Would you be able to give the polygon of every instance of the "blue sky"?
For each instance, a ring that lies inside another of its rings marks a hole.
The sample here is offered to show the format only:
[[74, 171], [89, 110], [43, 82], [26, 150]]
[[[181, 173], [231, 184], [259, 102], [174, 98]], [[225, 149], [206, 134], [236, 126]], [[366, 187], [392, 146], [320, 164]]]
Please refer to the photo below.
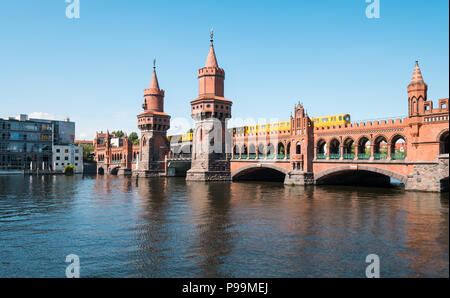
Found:
[[77, 123], [77, 138], [92, 138], [96, 131], [121, 129], [127, 132], [137, 131], [136, 115], [142, 111], [143, 91], [150, 83], [153, 57], [157, 58], [157, 68], [160, 86], [166, 90], [165, 111], [172, 116], [174, 128], [190, 119], [190, 101], [198, 95], [197, 70], [204, 65], [209, 48], [209, 28], [215, 29], [215, 47], [219, 65], [226, 70], [225, 96], [233, 101], [233, 119], [288, 120], [295, 102], [302, 101], [311, 117], [350, 112], [354, 120], [374, 119], [407, 114], [407, 85], [411, 78], [415, 60], [419, 60], [424, 78], [429, 86], [429, 99], [447, 98], [449, 91], [449, 3], [443, 0], [380, 0], [380, 19], [367, 19], [365, 11], [368, 4], [363, 0], [306, 1], [200, 0], [194, 1], [80, 0], [80, 19], [67, 19], [65, 13], [67, 3], [63, 0], [2, 0], [0, 8], [0, 117], [16, 116], [21, 113], [46, 113], [58, 119], [69, 117]]

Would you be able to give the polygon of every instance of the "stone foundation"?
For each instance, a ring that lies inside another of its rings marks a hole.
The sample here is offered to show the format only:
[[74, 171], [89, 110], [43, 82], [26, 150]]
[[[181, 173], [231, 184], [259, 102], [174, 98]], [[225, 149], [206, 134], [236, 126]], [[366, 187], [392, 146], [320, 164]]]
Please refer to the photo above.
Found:
[[448, 155], [439, 156], [437, 162], [438, 163], [415, 164], [413, 172], [409, 175], [405, 188], [406, 190], [429, 191], [434, 192], [449, 191], [445, 189], [445, 181], [442, 180], [449, 177], [449, 159]]
[[295, 170], [293, 171], [292, 171], [287, 174], [286, 175], [284, 183], [286, 185], [310, 185], [314, 184], [314, 177], [313, 173], [306, 173], [302, 171], [299, 171]]
[[188, 181], [231, 181], [231, 173], [228, 171], [208, 171], [192, 169], [188, 171], [187, 170], [186, 179]]

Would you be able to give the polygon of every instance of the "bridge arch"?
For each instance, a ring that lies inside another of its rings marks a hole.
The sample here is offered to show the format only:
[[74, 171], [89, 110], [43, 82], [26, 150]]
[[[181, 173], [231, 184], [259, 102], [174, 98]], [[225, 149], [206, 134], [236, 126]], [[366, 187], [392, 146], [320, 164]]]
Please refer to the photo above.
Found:
[[289, 170], [279, 166], [272, 164], [251, 164], [242, 167], [231, 173], [231, 177], [233, 181], [238, 180], [265, 180], [284, 181], [285, 176], [289, 173]]
[[118, 166], [111, 168], [110, 173], [112, 175], [118, 175], [118, 172], [120, 168], [121, 167]]
[[105, 173], [105, 169], [104, 171], [103, 167], [99, 167], [97, 170], [97, 173], [100, 175], [104, 175]]
[[406, 185], [408, 179], [407, 176], [402, 175], [398, 173], [385, 169], [372, 166], [360, 165], [355, 169], [350, 165], [346, 165], [344, 166], [340, 166], [331, 168], [318, 173], [314, 177], [316, 183], [319, 184], [326, 179], [336, 175], [353, 172], [361, 171], [373, 173], [383, 175], [397, 180]]

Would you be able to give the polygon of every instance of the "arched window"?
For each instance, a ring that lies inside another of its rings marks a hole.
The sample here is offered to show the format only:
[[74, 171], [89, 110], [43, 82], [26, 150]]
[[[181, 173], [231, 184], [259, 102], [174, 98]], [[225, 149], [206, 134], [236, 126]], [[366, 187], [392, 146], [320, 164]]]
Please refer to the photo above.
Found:
[[340, 142], [336, 139], [332, 139], [330, 143], [330, 159], [339, 159], [340, 157]]
[[296, 154], [301, 154], [301, 145], [299, 141], [296, 145]]
[[366, 137], [364, 136], [359, 140], [358, 145], [358, 159], [369, 159], [370, 157], [370, 140]]
[[407, 152], [406, 140], [405, 139], [402, 135], [396, 135], [392, 138], [391, 143], [391, 149], [390, 147], [391, 153], [391, 159], [398, 160], [403, 160], [406, 158]]
[[388, 147], [386, 138], [383, 136], [377, 136], [379, 137], [375, 138], [374, 145], [374, 159], [377, 160], [386, 159], [388, 155]]

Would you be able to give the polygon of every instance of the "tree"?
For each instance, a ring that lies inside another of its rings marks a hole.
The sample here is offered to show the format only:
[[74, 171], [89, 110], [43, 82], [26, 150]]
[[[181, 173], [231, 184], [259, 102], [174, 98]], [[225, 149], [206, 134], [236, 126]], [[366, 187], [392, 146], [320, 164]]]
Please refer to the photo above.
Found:
[[119, 131], [113, 131], [112, 133], [115, 137], [122, 138], [124, 137], [124, 132], [121, 130], [117, 130]]
[[91, 144], [81, 144], [81, 145], [83, 149], [83, 161], [86, 162], [90, 162], [94, 161], [94, 146]]
[[69, 176], [73, 175], [75, 171], [75, 167], [72, 165], [71, 164], [67, 165], [64, 169], [64, 174], [68, 176]]
[[136, 132], [132, 132], [129, 136], [129, 138], [128, 136], [129, 140], [134, 144], [132, 145], [138, 145], [139, 143], [139, 138], [137, 133]]

